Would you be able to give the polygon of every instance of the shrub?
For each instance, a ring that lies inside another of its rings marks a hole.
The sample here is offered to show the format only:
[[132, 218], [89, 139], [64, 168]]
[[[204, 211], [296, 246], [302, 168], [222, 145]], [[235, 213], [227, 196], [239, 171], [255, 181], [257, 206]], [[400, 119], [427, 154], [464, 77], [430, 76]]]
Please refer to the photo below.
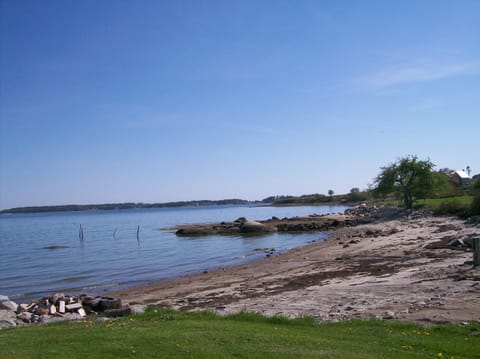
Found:
[[467, 215], [468, 213], [468, 207], [467, 207], [458, 200], [457, 199], [453, 199], [451, 200], [446, 200], [441, 203], [433, 212], [437, 215], [457, 215], [462, 217]]
[[474, 198], [470, 208], [470, 214], [473, 215], [480, 215], [480, 192], [478, 192]]

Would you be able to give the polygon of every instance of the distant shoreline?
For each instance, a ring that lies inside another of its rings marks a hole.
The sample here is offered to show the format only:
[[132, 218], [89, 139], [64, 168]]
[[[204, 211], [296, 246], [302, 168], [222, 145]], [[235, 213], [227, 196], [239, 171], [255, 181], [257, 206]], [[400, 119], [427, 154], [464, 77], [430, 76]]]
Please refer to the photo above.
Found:
[[259, 201], [251, 201], [239, 199], [226, 199], [217, 201], [213, 200], [185, 201], [158, 203], [127, 203], [105, 204], [69, 205], [35, 206], [19, 207], [1, 210], [0, 215], [9, 214], [22, 214], [37, 213], [60, 212], [71, 212], [92, 211], [141, 209], [160, 208], [202, 207], [226, 205], [245, 205], [283, 207], [310, 206], [327, 206], [350, 205], [350, 202], [330, 201], [332, 202], [278, 203]]
[[137, 209], [160, 208], [174, 208], [181, 207], [206, 206], [229, 205], [246, 205], [250, 204], [255, 205], [261, 204], [272, 205], [261, 201], [251, 201], [239, 199], [225, 199], [223, 200], [203, 200], [183, 201], [160, 203], [135, 203], [129, 202], [123, 203], [101, 204], [97, 204], [77, 205], [75, 204], [69, 205], [37, 206], [19, 207], [13, 208], [0, 211], [0, 214], [11, 214], [32, 213], [55, 212], [87, 211], [98, 210], [120, 210]]

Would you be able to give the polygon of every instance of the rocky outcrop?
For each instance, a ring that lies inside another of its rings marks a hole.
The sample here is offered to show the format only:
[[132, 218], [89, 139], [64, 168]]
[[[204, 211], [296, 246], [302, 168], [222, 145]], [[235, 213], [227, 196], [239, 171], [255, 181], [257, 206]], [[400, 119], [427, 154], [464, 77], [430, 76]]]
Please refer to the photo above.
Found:
[[270, 226], [263, 223], [261, 223], [257, 221], [245, 221], [240, 224], [239, 228], [239, 232], [245, 234], [249, 234], [268, 233], [277, 231], [277, 228], [274, 226]]
[[276, 217], [266, 220], [252, 221], [242, 217], [232, 222], [225, 222], [205, 224], [182, 225], [171, 228], [166, 228], [166, 230], [174, 230], [178, 236], [189, 236], [228, 235], [262, 235], [275, 232], [281, 232], [294, 233], [320, 231], [327, 231], [338, 227], [354, 225], [355, 223], [350, 217], [341, 214], [329, 215], [319, 215], [314, 214], [304, 217], [296, 217], [280, 219]]
[[297, 233], [319, 231], [327, 231], [341, 227], [397, 219], [405, 215], [404, 210], [398, 207], [374, 206], [368, 206], [362, 203], [362, 205], [348, 209], [342, 214], [333, 214], [321, 215], [313, 214], [305, 217], [279, 218], [275, 216], [267, 220], [250, 221], [243, 216], [232, 222], [227, 222], [200, 224], [182, 225], [171, 228], [164, 228], [167, 230], [174, 230], [178, 236], [188, 236], [193, 237], [197, 236], [220, 235], [263, 235], [267, 233], [278, 232]]

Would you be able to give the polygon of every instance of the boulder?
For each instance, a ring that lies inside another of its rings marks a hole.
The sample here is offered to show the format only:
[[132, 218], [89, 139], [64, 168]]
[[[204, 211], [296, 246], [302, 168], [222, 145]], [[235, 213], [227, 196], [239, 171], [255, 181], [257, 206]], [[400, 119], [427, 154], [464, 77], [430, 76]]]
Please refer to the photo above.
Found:
[[85, 318], [81, 315], [78, 313], [67, 313], [62, 317], [66, 320], [73, 321], [84, 320]]
[[97, 297], [87, 296], [83, 298], [82, 304], [86, 307], [94, 311], [99, 311], [100, 309], [100, 302], [102, 299], [101, 297]]
[[18, 304], [14, 302], [9, 300], [5, 300], [0, 302], [0, 309], [12, 311], [14, 312], [17, 311], [18, 307]]
[[64, 317], [55, 316], [47, 315], [41, 315], [40, 318], [39, 323], [44, 324], [50, 324], [52, 323], [65, 321], [68, 320]]
[[38, 316], [45, 315], [49, 314], [49, 310], [50, 311], [48, 307], [41, 305], [41, 306], [39, 305], [38, 307], [34, 309], [33, 313]]
[[0, 310], [0, 321], [15, 319], [16, 318], [16, 314], [13, 312], [9, 310]]
[[0, 320], [0, 329], [4, 329], [17, 326], [17, 324], [15, 320], [13, 319], [3, 319], [5, 320]]
[[104, 311], [104, 314], [109, 317], [117, 317], [128, 316], [134, 313], [130, 307], [124, 307], [126, 308], [113, 309], [109, 309]]
[[65, 294], [63, 293], [55, 293], [53, 297], [53, 300], [55, 303], [59, 301], [64, 301], [65, 299]]
[[33, 314], [29, 312], [23, 312], [19, 314], [18, 313], [17, 318], [20, 320], [26, 323], [31, 323]]
[[247, 222], [243, 222], [240, 226], [240, 232], [243, 233], [264, 233], [273, 232], [277, 229], [274, 227], [268, 226], [259, 222], [253, 221], [245, 221]]
[[99, 304], [99, 309], [103, 311], [109, 310], [112, 309], [118, 309], [122, 308], [121, 298], [118, 298], [102, 297]]

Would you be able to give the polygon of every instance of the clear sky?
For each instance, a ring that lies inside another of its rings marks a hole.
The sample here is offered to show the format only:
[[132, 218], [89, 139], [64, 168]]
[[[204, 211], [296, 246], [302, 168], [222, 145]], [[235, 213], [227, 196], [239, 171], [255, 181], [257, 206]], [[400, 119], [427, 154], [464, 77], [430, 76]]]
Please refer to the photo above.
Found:
[[1, 0], [0, 104], [1, 113], [0, 208], [35, 205], [119, 202], [159, 202], [183, 200], [236, 198], [261, 199], [270, 195], [347, 192], [353, 187], [365, 188], [379, 172], [379, 168], [411, 153], [432, 161], [440, 168], [462, 169], [469, 165], [474, 173], [480, 173], [480, 0], [351, 1], [263, 0], [248, 1], [72, 0]]

